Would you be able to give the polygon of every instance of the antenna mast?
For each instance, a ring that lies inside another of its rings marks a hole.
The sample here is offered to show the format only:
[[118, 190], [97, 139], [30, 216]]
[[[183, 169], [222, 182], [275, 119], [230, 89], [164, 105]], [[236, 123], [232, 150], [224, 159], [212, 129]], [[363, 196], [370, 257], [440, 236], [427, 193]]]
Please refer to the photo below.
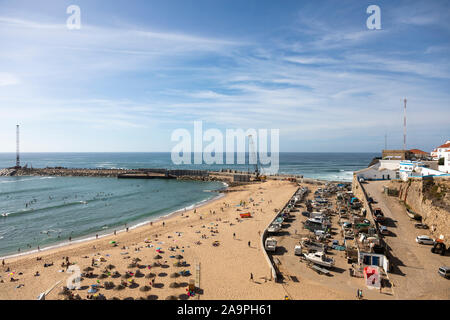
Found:
[[255, 173], [257, 178], [259, 175], [258, 160], [254, 144], [253, 137], [254, 136], [250, 135], [248, 136], [249, 140], [249, 163], [250, 165], [252, 161], [254, 165], [255, 163]]
[[405, 97], [404, 102], [404, 125], [403, 132], [404, 130], [403, 139], [403, 150], [406, 150], [406, 108], [407, 100]]

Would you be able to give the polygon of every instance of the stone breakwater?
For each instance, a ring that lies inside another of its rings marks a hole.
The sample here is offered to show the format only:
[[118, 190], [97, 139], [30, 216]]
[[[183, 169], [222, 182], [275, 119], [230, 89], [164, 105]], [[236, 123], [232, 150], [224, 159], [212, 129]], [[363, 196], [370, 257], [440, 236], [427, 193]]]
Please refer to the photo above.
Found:
[[[255, 181], [255, 175], [247, 172], [242, 172], [234, 170], [213, 171], [199, 170], [174, 170], [150, 168], [151, 169], [117, 169], [95, 168], [75, 168], [53, 167], [45, 168], [10, 168], [0, 169], [0, 176], [45, 176], [68, 177], [108, 177], [123, 178], [146, 179], [173, 179], [184, 180], [207, 181], [216, 181], [225, 182], [229, 187], [233, 186], [257, 183], [260, 181]], [[267, 180], [287, 180], [301, 182], [308, 182], [304, 180], [311, 180], [310, 183], [317, 183], [322, 184], [322, 182], [304, 178], [299, 175], [288, 175], [280, 174], [267, 176]], [[236, 180], [236, 176], [247, 176], [250, 178], [246, 181]]]
[[86, 168], [74, 168], [52, 167], [46, 168], [18, 168], [20, 169], [9, 168], [0, 170], [0, 176], [45, 176], [68, 177], [93, 177], [138, 178], [159, 178], [163, 179], [170, 178], [175, 178], [179, 180], [212, 181], [226, 182], [229, 186], [245, 184], [233, 182], [233, 175], [226, 173], [191, 170], [177, 170], [155, 169], [106, 169], [94, 168], [90, 169]]
[[120, 174], [134, 172], [134, 170], [120, 169], [80, 169], [58, 168], [22, 168], [20, 169], [4, 169], [0, 172], [0, 176], [73, 176], [96, 177], [116, 177]]

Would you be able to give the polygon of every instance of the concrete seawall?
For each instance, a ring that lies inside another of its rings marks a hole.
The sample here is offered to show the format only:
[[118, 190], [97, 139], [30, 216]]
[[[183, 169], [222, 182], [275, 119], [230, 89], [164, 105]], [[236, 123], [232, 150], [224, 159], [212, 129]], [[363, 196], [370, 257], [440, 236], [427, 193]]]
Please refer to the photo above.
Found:
[[[264, 231], [261, 236], [261, 244], [263, 252], [264, 255], [270, 269], [271, 274], [271, 278], [276, 282], [278, 281], [278, 273], [273, 260], [268, 254], [266, 250], [265, 249], [265, 241], [268, 237], [268, 229], [269, 227], [273, 222], [275, 218], [274, 217], [270, 222], [264, 230]], [[281, 212], [284, 212], [293, 197], [297, 194], [300, 189], [300, 186], [293, 194], [282, 209], [276, 213], [275, 217]]]

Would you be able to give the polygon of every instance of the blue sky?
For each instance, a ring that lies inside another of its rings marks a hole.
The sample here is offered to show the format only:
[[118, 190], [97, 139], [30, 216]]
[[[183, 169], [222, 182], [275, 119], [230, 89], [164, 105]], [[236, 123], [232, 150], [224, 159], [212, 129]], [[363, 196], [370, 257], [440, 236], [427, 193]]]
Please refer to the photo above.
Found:
[[[28, 152], [113, 151], [170, 151], [176, 143], [170, 141], [172, 130], [179, 128], [193, 129], [193, 121], [202, 120], [205, 128], [268, 128], [280, 128], [280, 151], [337, 151], [378, 152], [384, 147], [384, 135], [388, 134], [388, 148], [402, 148], [402, 98], [408, 97], [408, 147], [429, 150], [450, 138], [450, 1], [239, 1], [235, 0], [125, 1], [46, 1], [0, 0], [0, 152], [15, 151], [15, 124], [21, 124], [21, 149]], [[81, 8], [81, 30], [68, 30], [66, 8], [73, 3]], [[366, 8], [373, 3], [381, 8], [381, 30], [368, 30]]]

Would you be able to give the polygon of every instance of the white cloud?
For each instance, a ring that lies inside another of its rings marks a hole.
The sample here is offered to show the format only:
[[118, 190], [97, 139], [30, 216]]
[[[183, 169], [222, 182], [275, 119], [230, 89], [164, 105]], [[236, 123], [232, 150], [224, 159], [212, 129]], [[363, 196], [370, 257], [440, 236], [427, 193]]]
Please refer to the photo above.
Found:
[[14, 75], [13, 74], [0, 72], [0, 86], [6, 86], [15, 85], [20, 83], [19, 79]]

